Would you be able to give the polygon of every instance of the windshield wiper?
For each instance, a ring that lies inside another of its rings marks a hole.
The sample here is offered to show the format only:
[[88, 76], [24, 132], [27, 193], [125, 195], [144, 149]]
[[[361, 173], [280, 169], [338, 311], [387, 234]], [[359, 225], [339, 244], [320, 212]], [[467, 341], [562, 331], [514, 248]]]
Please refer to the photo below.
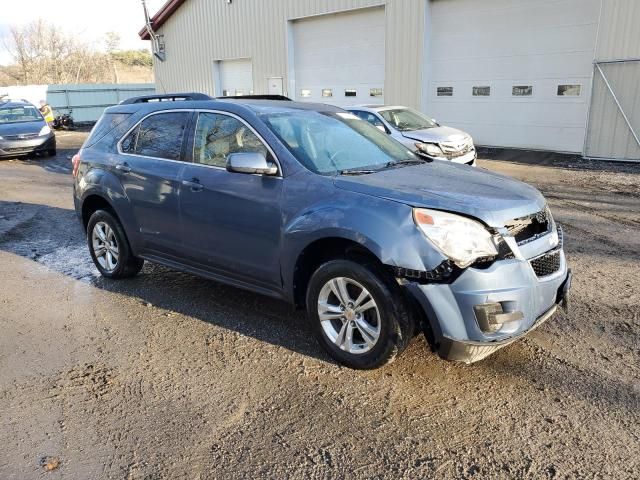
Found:
[[410, 158], [397, 161], [389, 162], [387, 163], [385, 168], [392, 168], [396, 166], [417, 165], [419, 164], [430, 163], [432, 159], [425, 158], [420, 156], [416, 158]]
[[338, 172], [341, 175], [347, 176], [352, 175], [362, 175], [375, 173], [380, 171], [381, 170], [365, 169], [349, 169], [347, 170], [342, 170]]

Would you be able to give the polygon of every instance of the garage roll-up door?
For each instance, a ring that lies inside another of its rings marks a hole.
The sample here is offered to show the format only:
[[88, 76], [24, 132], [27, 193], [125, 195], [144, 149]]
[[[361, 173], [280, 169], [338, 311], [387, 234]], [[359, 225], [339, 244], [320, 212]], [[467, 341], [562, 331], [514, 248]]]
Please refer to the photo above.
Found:
[[385, 57], [385, 15], [384, 6], [335, 14], [325, 15], [297, 20], [293, 22], [292, 42], [295, 78], [295, 95], [290, 95], [300, 101], [312, 101], [344, 106], [367, 103], [383, 104], [383, 96]]
[[214, 74], [217, 78], [215, 79], [217, 96], [249, 95], [253, 93], [253, 85], [252, 64], [250, 59], [235, 59], [231, 60], [222, 60], [215, 62]]
[[589, 104], [593, 57], [601, 2], [597, 0], [444, 0], [429, 3], [431, 8], [429, 61], [424, 96], [427, 100], [427, 114], [446, 124], [468, 131], [479, 145], [541, 149], [578, 153], [582, 152], [585, 135], [585, 122]]

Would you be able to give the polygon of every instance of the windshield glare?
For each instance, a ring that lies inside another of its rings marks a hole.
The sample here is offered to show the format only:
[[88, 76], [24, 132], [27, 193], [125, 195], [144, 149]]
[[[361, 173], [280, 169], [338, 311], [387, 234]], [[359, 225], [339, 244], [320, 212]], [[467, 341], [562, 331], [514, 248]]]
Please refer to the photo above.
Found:
[[411, 109], [391, 109], [389, 110], [384, 110], [379, 112], [382, 117], [399, 131], [407, 131], [424, 129], [436, 127], [438, 125], [433, 121], [419, 112]]
[[412, 152], [367, 122], [347, 112], [322, 112], [301, 110], [301, 111], [267, 114], [261, 115], [267, 125], [280, 139], [297, 159], [308, 169], [318, 174], [331, 175], [345, 171], [382, 169], [392, 163], [417, 158]]
[[20, 106], [18, 107], [12, 107], [0, 108], [0, 124], [28, 122], [43, 120], [43, 118], [39, 111], [34, 106]]

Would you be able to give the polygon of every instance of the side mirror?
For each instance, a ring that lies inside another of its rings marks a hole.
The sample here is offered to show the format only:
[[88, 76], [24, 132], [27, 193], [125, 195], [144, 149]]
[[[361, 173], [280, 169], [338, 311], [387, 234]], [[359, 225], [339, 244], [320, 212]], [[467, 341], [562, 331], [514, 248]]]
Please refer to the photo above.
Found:
[[431, 119], [433, 123], [435, 123], [437, 126], [441, 126], [440, 125], [436, 119], [434, 118]]
[[227, 157], [226, 170], [230, 172], [251, 174], [268, 175], [275, 175], [279, 172], [277, 167], [273, 162], [268, 162], [264, 154], [257, 152], [240, 152], [231, 154]]

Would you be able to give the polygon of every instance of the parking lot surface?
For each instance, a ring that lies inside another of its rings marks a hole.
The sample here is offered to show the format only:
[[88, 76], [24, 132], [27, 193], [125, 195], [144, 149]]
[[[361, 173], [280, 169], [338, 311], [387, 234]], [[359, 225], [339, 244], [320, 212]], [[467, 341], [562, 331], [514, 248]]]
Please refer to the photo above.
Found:
[[480, 166], [531, 182], [544, 193], [558, 222], [565, 228], [567, 257], [575, 275], [569, 313], [561, 313], [519, 342], [472, 366], [444, 362], [427, 350], [423, 336], [416, 337], [406, 352], [393, 364], [375, 371], [354, 371], [332, 363], [312, 338], [303, 313], [270, 299], [147, 263], [138, 278], [117, 282], [98, 278], [72, 207], [70, 157], [79, 147], [87, 133], [63, 132], [58, 135], [58, 157], [0, 162], [0, 479], [179, 478], [637, 478], [640, 465], [640, 168], [585, 162], [538, 164], [480, 160]]

